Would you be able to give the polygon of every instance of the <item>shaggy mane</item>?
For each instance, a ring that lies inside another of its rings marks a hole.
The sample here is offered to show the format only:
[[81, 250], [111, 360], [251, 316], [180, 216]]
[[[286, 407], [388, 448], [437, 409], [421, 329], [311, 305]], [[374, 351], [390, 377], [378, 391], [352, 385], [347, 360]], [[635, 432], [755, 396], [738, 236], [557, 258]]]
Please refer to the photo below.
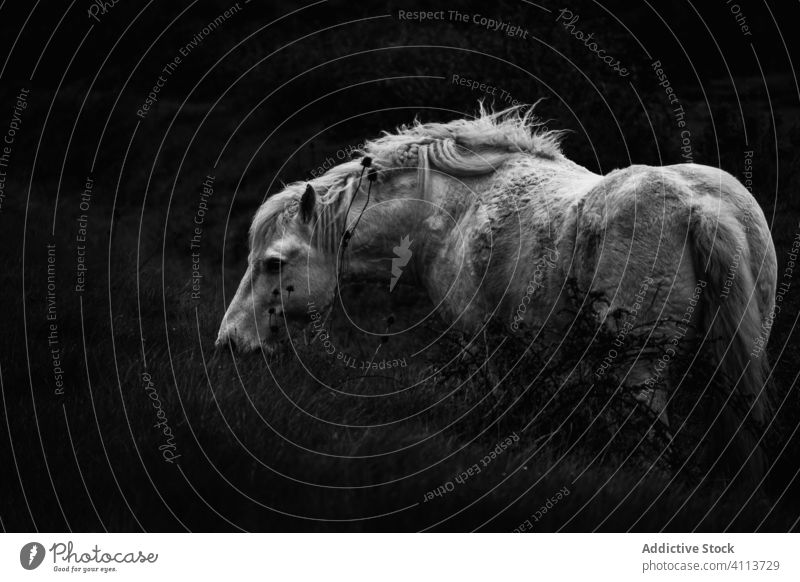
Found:
[[[374, 167], [380, 172], [386, 170], [417, 169], [420, 179], [420, 188], [425, 191], [431, 167], [457, 177], [492, 173], [513, 155], [526, 154], [553, 159], [561, 155], [560, 145], [561, 131], [541, 130], [542, 123], [533, 115], [535, 105], [519, 105], [497, 112], [488, 112], [480, 102], [478, 116], [472, 119], [458, 119], [443, 123], [421, 123], [417, 120], [410, 126], [403, 125], [394, 133], [385, 132], [382, 137], [367, 142], [358, 153], [372, 158]], [[309, 182], [317, 193], [317, 218], [322, 220], [320, 238], [326, 246], [338, 244], [335, 230], [340, 226], [354, 197], [362, 167], [358, 159], [335, 166], [322, 175], [309, 181], [290, 183], [283, 191], [268, 198], [257, 212], [250, 229], [250, 252], [258, 252], [277, 226], [296, 212], [296, 204]]]
[[[483, 168], [482, 173], [488, 173], [494, 169], [486, 169], [486, 163], [473, 159], [487, 157], [496, 158], [498, 153], [503, 157], [516, 153], [526, 153], [552, 158], [560, 154], [560, 138], [563, 132], [539, 130], [543, 124], [533, 115], [535, 104], [531, 106], [519, 105], [497, 112], [488, 112], [481, 102], [478, 116], [472, 119], [458, 119], [443, 123], [429, 123], [423, 124], [416, 120], [411, 126], [402, 126], [393, 134], [385, 132], [383, 137], [366, 143], [363, 153], [370, 156], [383, 167], [396, 167], [404, 161], [403, 151], [425, 145], [437, 147], [441, 149], [455, 148], [462, 159], [463, 171], [472, 174], [470, 167], [476, 165]], [[432, 156], [430, 162], [435, 165], [449, 166], [448, 160]]]

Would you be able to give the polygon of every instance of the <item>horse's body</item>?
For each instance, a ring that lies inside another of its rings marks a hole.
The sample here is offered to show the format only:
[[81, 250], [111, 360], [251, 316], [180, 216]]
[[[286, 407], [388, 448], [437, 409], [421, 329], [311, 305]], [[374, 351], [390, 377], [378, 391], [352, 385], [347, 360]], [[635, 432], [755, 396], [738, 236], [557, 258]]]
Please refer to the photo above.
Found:
[[[536, 134], [528, 117], [513, 111], [443, 124], [416, 125], [368, 143], [363, 152], [374, 160], [378, 180], [366, 205], [366, 179], [359, 189], [359, 162], [344, 163], [307, 185], [295, 184], [266, 201], [252, 222], [250, 266], [223, 320], [218, 341], [246, 350], [270, 346], [283, 331], [284, 321], [308, 325], [307, 304], [332, 305], [340, 257], [346, 261], [348, 277], [390, 282], [392, 249], [404, 236], [412, 240], [413, 257], [402, 276], [423, 285], [445, 319], [474, 334], [490, 319], [504, 323], [510, 333], [531, 332], [547, 342], [558, 341], [572, 323], [565, 309], [569, 279], [585, 290], [599, 321], [616, 332], [622, 321], [629, 340], [642, 333], [645, 346], [630, 359], [619, 358], [612, 367], [623, 386], [648, 390], [653, 408], [661, 414], [672, 386], [667, 364], [679, 354], [693, 351], [700, 340], [710, 341], [714, 357], [737, 395], [744, 396], [751, 418], [764, 420], [765, 356], [757, 356], [756, 344], [768, 339], [775, 297], [776, 259], [765, 217], [750, 193], [731, 175], [711, 167], [689, 164], [661, 167], [633, 166], [602, 177], [564, 158], [553, 133]], [[342, 234], [360, 218], [346, 250], [341, 251]], [[612, 314], [627, 313], [621, 320]]]

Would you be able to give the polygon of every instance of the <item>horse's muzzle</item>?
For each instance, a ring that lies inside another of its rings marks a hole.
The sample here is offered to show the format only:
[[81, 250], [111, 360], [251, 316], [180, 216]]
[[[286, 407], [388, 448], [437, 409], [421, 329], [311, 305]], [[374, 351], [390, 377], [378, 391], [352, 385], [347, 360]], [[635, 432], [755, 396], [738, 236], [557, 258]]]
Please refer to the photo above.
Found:
[[275, 346], [273, 342], [270, 342], [265, 339], [261, 341], [248, 339], [239, 334], [237, 329], [221, 329], [215, 342], [216, 349], [228, 349], [237, 354], [251, 354], [260, 351], [270, 354], [275, 351]]

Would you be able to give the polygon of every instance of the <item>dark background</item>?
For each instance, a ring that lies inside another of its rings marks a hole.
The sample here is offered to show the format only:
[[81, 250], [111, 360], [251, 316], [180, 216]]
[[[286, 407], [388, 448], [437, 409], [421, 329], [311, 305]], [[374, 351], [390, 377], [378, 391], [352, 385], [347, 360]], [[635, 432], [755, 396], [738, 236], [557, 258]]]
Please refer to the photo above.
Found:
[[[245, 267], [247, 226], [257, 206], [284, 183], [304, 179], [329, 156], [413, 120], [447, 120], [476, 113], [479, 98], [499, 110], [510, 103], [452, 83], [454, 74], [496, 86], [520, 102], [533, 103], [549, 128], [566, 128], [565, 155], [600, 174], [635, 163], [661, 165], [682, 162], [680, 129], [650, 64], [659, 59], [686, 113], [694, 162], [723, 168], [744, 181], [745, 151], [753, 150], [752, 187], [772, 229], [781, 277], [791, 242], [798, 233], [798, 164], [800, 93], [795, 71], [797, 3], [738, 1], [752, 36], [744, 36], [727, 2], [462, 2], [457, 8], [524, 27], [529, 38], [512, 38], [472, 23], [399, 21], [398, 10], [450, 10], [453, 5], [430, 2], [240, 2], [241, 9], [185, 56], [145, 120], [135, 115], [165, 65], [231, 2], [120, 2], [94, 21], [86, 15], [91, 3], [81, 0], [70, 10], [60, 3], [5, 2], [0, 10], [0, 132], [5, 133], [21, 87], [31, 91], [13, 147], [0, 217], [3, 330], [1, 343], [0, 523], [5, 530], [323, 530], [514, 529], [566, 485], [572, 492], [535, 525], [537, 530], [778, 530], [798, 529], [798, 399], [796, 394], [798, 290], [794, 279], [770, 339], [776, 413], [766, 438], [771, 464], [762, 493], [740, 496], [718, 479], [684, 478], [633, 421], [610, 417], [607, 424], [584, 431], [607, 395], [593, 395], [585, 410], [568, 397], [558, 407], [525, 389], [533, 375], [497, 390], [476, 375], [455, 390], [441, 377], [397, 394], [385, 395], [438, 365], [436, 361], [355, 385], [335, 369], [321, 374], [353, 394], [325, 388], [304, 369], [327, 365], [315, 350], [267, 363], [263, 358], [237, 361], [212, 349], [217, 325]], [[56, 244], [57, 323], [66, 390], [56, 395], [47, 336], [47, 244]], [[538, 412], [542, 419], [478, 476], [432, 502], [423, 497], [473, 464]], [[189, 239], [204, 177], [213, 173], [216, 178], [201, 242], [202, 299], [192, 300]], [[152, 377], [182, 457], [176, 464], [163, 462], [154, 412], [141, 380], [145, 368]], [[88, 175], [94, 180], [88, 223], [86, 291], [74, 292], [79, 199]], [[561, 7], [581, 16], [577, 24], [631, 72], [623, 80], [554, 20]], [[412, 312], [423, 300], [406, 289], [388, 306], [359, 288], [354, 291], [368, 319], [382, 320], [389, 309]], [[347, 334], [339, 340], [365, 358], [374, 351], [374, 339]], [[422, 339], [410, 336], [382, 349], [399, 354]], [[548, 374], [540, 382], [540, 394], [552, 389]]]

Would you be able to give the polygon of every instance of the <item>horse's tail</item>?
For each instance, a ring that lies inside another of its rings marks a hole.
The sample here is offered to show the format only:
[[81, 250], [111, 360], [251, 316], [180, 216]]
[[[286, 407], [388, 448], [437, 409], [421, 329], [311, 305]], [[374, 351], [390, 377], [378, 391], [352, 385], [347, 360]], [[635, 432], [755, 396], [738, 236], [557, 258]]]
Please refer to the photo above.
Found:
[[[748, 232], [732, 212], [705, 209], [699, 204], [693, 209], [690, 230], [693, 239], [695, 268], [698, 281], [704, 280], [699, 339], [706, 335], [705, 348], [709, 350], [716, 372], [708, 385], [711, 392], [709, 415], [709, 441], [708, 458], [728, 475], [741, 472], [748, 479], [758, 481], [765, 471], [766, 459], [763, 450], [758, 444], [757, 432], [768, 415], [767, 389], [768, 365], [764, 347], [769, 335], [768, 317], [772, 310], [770, 301], [774, 294], [774, 286], [757, 285], [751, 259], [753, 247], [748, 242]], [[765, 241], [758, 240], [755, 246], [764, 248]], [[752, 236], [763, 236], [759, 227]], [[774, 261], [774, 252], [765, 258]]]

